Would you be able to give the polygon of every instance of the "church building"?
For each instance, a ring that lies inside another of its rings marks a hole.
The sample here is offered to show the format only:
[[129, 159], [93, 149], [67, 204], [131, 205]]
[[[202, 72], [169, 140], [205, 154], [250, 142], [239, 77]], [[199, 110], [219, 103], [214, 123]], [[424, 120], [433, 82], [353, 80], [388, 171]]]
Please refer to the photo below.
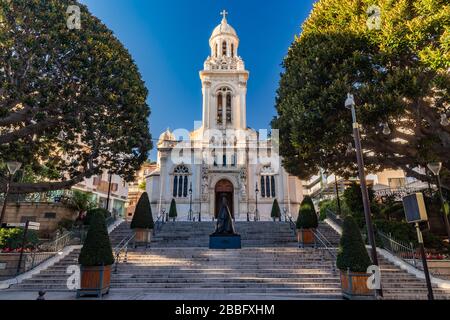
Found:
[[249, 74], [238, 52], [240, 42], [235, 30], [227, 21], [225, 10], [222, 21], [214, 30], [209, 40], [211, 52], [204, 64], [204, 68], [200, 73], [203, 97], [202, 123], [196, 126], [196, 130], [190, 132], [178, 130], [172, 133], [169, 129], [161, 135], [157, 147], [157, 167], [146, 177], [146, 188], [149, 195], [154, 216], [169, 211], [171, 201], [175, 198], [179, 221], [194, 220], [211, 221], [218, 213], [221, 197], [226, 197], [232, 216], [237, 220], [266, 221], [271, 220], [271, 209], [276, 198], [283, 214], [291, 215], [295, 220], [301, 202], [303, 198], [302, 183], [297, 177], [291, 176], [283, 169], [278, 151], [278, 133], [266, 130], [255, 130], [247, 127], [246, 110], [246, 97]]

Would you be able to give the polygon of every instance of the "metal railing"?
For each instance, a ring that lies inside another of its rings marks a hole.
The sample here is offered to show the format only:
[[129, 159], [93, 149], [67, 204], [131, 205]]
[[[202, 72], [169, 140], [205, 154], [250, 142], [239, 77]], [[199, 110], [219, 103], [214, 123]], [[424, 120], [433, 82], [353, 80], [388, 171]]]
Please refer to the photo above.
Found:
[[73, 244], [82, 244], [83, 239], [79, 237], [79, 241], [75, 241], [77, 238], [77, 234], [71, 231], [69, 231], [58, 237], [54, 240], [47, 242], [42, 243], [37, 246], [34, 251], [28, 252], [24, 252], [23, 259], [17, 275], [30, 271], [51, 258], [52, 258], [62, 251], [66, 246]]
[[[336, 270], [336, 263], [337, 257], [335, 253], [336, 247], [334, 247], [328, 239], [317, 229], [316, 228], [313, 232], [315, 240], [315, 246], [319, 248], [323, 248], [329, 254], [331, 258], [331, 263], [333, 271], [334, 273]], [[324, 258], [322, 255], [322, 259], [324, 260]]]
[[343, 224], [343, 220], [332, 211], [330, 209], [326, 209], [326, 213], [327, 217], [328, 218], [335, 223], [340, 227], [342, 228]]
[[408, 187], [392, 188], [388, 188], [374, 191], [375, 196], [379, 198], [388, 196], [392, 196], [394, 197], [396, 201], [400, 201], [406, 196], [413, 193], [419, 192], [423, 192], [424, 190], [428, 190], [428, 187], [424, 186], [420, 186], [416, 187]]
[[[36, 193], [18, 194], [13, 193], [9, 194], [8, 199], [8, 203], [59, 203], [64, 202], [71, 198], [72, 194], [72, 190], [58, 190], [56, 191], [40, 192]], [[0, 192], [0, 202], [3, 202], [4, 194]]]
[[153, 235], [156, 235], [156, 232], [158, 232], [162, 230], [162, 228], [166, 222], [165, 219], [165, 214], [160, 214], [157, 218], [156, 223], [155, 221], [155, 226], [153, 230]]
[[133, 234], [127, 237], [126, 237], [115, 247], [114, 252], [115, 259], [114, 268], [114, 272], [117, 272], [118, 268], [119, 263], [120, 265], [122, 254], [123, 256], [123, 261], [121, 262], [127, 263], [128, 253], [128, 248], [130, 244], [135, 238], [135, 234]]
[[291, 215], [287, 213], [283, 213], [285, 221], [289, 223], [290, 228], [295, 236], [297, 235], [297, 231], [296, 224], [293, 220]]
[[403, 260], [407, 263], [417, 268], [418, 264], [417, 257], [418, 259], [417, 251], [412, 242], [408, 244], [400, 241], [393, 238], [391, 234], [388, 235], [378, 230], [377, 234], [382, 243], [383, 248], [395, 256]]

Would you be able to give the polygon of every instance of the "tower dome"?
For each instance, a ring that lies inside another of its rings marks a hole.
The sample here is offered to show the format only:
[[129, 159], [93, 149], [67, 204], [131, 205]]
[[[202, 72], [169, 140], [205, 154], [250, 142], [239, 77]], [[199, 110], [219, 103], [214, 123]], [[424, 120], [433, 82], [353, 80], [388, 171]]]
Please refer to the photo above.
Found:
[[237, 38], [237, 34], [235, 30], [228, 22], [226, 18], [227, 14], [225, 10], [223, 13], [222, 11], [223, 18], [220, 24], [214, 29], [210, 39], [211, 42], [215, 37], [222, 35], [224, 35], [233, 36]]
[[233, 58], [238, 56], [237, 51], [239, 44], [239, 39], [235, 30], [228, 22], [226, 17], [228, 13], [224, 10], [221, 14], [223, 17], [221, 22], [213, 31], [210, 38], [209, 42], [211, 49], [211, 57], [216, 58]]

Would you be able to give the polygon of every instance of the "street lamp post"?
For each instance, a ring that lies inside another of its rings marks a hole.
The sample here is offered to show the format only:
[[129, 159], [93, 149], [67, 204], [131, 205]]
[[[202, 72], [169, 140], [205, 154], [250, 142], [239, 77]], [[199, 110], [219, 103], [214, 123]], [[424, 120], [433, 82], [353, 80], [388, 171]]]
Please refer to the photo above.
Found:
[[335, 181], [336, 195], [338, 210], [338, 214], [340, 217], [341, 213], [341, 205], [339, 196], [339, 192], [337, 176], [335, 173]]
[[[365, 219], [366, 224], [367, 228], [368, 237], [371, 248], [372, 257], [372, 261], [374, 265], [379, 266], [378, 258], [377, 256], [375, 239], [371, 215], [370, 203], [369, 198], [366, 181], [364, 165], [361, 142], [360, 131], [360, 126], [358, 122], [357, 122], [355, 105], [354, 96], [349, 93], [345, 102], [345, 106], [351, 110], [353, 123], [353, 132], [355, 144], [357, 159], [359, 175], [361, 189], [364, 209]], [[379, 293], [382, 297], [382, 291], [380, 288]]]
[[429, 163], [427, 167], [436, 177], [437, 183], [441, 204], [442, 209], [444, 217], [444, 220], [448, 237], [450, 242], [450, 226], [447, 214], [445, 205], [445, 201], [442, 192], [442, 188], [440, 178], [440, 172], [442, 167], [442, 163], [438, 162], [433, 162], [435, 163]]
[[190, 200], [190, 207], [188, 217], [189, 221], [192, 221], [193, 217], [192, 206], [192, 183], [191, 181], [189, 190]]
[[108, 188], [106, 204], [106, 210], [109, 211], [109, 207], [111, 194], [112, 178], [112, 172], [109, 172], [108, 184]]
[[8, 180], [7, 181], [3, 204], [1, 213], [0, 218], [0, 226], [2, 225], [6, 210], [7, 203], [10, 189], [10, 186], [12, 182], [12, 179], [14, 175], [20, 168], [22, 164], [20, 162], [12, 161], [11, 162], [7, 162], [7, 166], [9, 174]]
[[258, 187], [258, 183], [256, 181], [255, 193], [256, 197], [255, 195], [255, 202], [256, 206], [255, 211], [255, 221], [258, 221], [259, 220], [258, 207], [258, 195], [259, 191]]

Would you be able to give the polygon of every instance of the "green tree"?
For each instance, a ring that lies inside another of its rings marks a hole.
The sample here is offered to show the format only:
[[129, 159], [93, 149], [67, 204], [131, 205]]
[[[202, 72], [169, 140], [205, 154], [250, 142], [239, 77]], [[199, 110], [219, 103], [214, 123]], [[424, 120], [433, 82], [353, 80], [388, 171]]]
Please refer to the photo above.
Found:
[[131, 229], [154, 229], [154, 222], [153, 218], [149, 199], [148, 195], [145, 191], [141, 196], [137, 204], [131, 224]]
[[350, 269], [351, 272], [366, 272], [368, 267], [372, 264], [358, 227], [353, 217], [347, 216], [344, 221], [342, 235], [336, 263], [338, 268], [343, 271]]
[[[351, 211], [354, 216], [364, 216], [364, 209], [361, 189], [360, 185], [354, 182], [344, 191], [344, 195], [343, 195], [345, 203]], [[369, 200], [371, 205], [372, 211], [378, 212], [378, 208], [376, 208], [376, 204], [374, 202], [375, 198], [375, 194], [372, 187], [368, 187]]]
[[95, 205], [93, 199], [93, 194], [88, 192], [84, 192], [79, 190], [73, 190], [71, 198], [69, 200], [69, 206], [70, 206], [76, 210], [77, 210], [78, 214], [78, 218], [81, 218], [82, 215], [89, 210], [94, 208]]
[[[10, 160], [20, 160], [28, 171], [32, 171], [37, 182], [14, 182], [11, 187], [12, 193], [24, 193], [68, 188], [88, 177], [106, 170], [120, 175], [131, 182], [135, 172], [147, 158], [152, 145], [148, 122], [150, 111], [146, 102], [148, 91], [130, 54], [108, 28], [98, 19], [90, 14], [87, 7], [74, 0], [1, 0], [0, 5], [0, 164]], [[81, 10], [82, 29], [68, 30], [67, 21], [69, 16], [66, 12], [69, 5], [78, 5]], [[5, 178], [0, 180], [0, 192], [5, 189]]]
[[169, 212], [169, 217], [174, 219], [173, 220], [174, 222], [178, 214], [177, 213], [176, 203], [175, 199], [172, 199]]
[[272, 209], [271, 212], [271, 217], [273, 218], [274, 222], [277, 217], [281, 222], [281, 212], [277, 199], [275, 199], [273, 203]]
[[318, 219], [314, 206], [312, 199], [308, 196], [305, 196], [301, 204], [296, 224], [297, 229], [314, 229], [318, 227]]
[[92, 212], [90, 224], [84, 245], [81, 250], [78, 261], [83, 266], [106, 266], [114, 264], [114, 259], [111, 245], [105, 220], [104, 213], [100, 210]]
[[[302, 178], [308, 178], [318, 172], [320, 167], [344, 177], [356, 176], [355, 152], [348, 152], [349, 144], [353, 144], [351, 115], [344, 105], [347, 92], [354, 93], [357, 106], [358, 120], [361, 125], [365, 161], [368, 171], [378, 171], [388, 168], [401, 168], [410, 176], [425, 180], [430, 178], [413, 170], [418, 164], [423, 166], [430, 160], [442, 160], [445, 168], [450, 169], [450, 126], [443, 126], [440, 122], [450, 103], [450, 19], [450, 3], [446, 0], [319, 0], [303, 26], [301, 35], [295, 38], [283, 63], [284, 70], [280, 82], [276, 100], [277, 116], [272, 122], [272, 127], [280, 130], [280, 150], [285, 168], [291, 173]], [[370, 29], [367, 25], [368, 18], [367, 9], [374, 4], [381, 8], [381, 29]], [[388, 135], [383, 134], [382, 123], [388, 123], [392, 132]], [[449, 185], [450, 178], [448, 174], [445, 183]]]

